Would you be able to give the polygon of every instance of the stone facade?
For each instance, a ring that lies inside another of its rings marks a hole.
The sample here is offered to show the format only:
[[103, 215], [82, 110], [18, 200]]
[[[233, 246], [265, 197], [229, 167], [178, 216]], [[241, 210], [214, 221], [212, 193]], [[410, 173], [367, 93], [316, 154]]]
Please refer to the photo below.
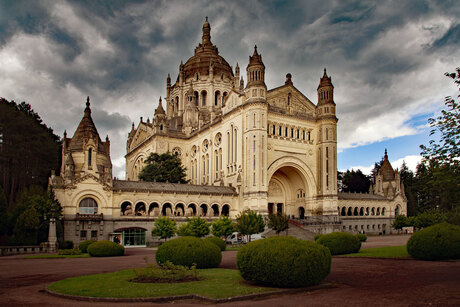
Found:
[[[222, 215], [234, 217], [243, 210], [250, 209], [261, 213], [282, 212], [300, 220], [322, 220], [314, 226], [315, 231], [322, 232], [344, 229], [348, 231], [360, 231], [360, 221], [382, 219], [377, 225], [388, 228], [397, 205], [400, 215], [406, 212], [406, 204], [398, 173], [393, 170], [387, 158], [366, 199], [345, 195], [337, 191], [337, 122], [333, 83], [325, 68], [318, 86], [316, 105], [294, 86], [292, 75], [287, 73], [285, 84], [268, 90], [265, 84], [265, 66], [256, 46], [246, 68], [246, 85], [237, 63], [234, 69], [219, 54], [217, 47], [211, 43], [211, 28], [207, 19], [203, 26], [202, 42], [195, 48], [195, 54], [184, 64], [180, 64], [176, 81], [173, 85], [169, 74], [166, 80], [166, 98], [160, 100], [152, 121], [141, 119], [137, 127], [133, 124], [127, 140], [126, 169], [126, 180], [112, 179], [109, 138], [103, 143], [92, 120], [89, 99], [82, 120], [73, 137], [63, 139], [63, 161], [61, 176], [52, 176], [50, 181], [64, 209], [66, 239], [76, 242], [93, 237], [99, 239], [115, 238], [121, 234], [123, 243], [132, 244], [141, 231], [148, 232], [143, 242], [152, 240], [150, 233], [156, 216], [169, 215], [181, 220], [187, 216], [200, 215], [212, 219]], [[186, 169], [191, 184], [149, 183], [138, 181], [138, 175], [150, 153], [177, 153]], [[364, 214], [341, 215], [342, 208], [370, 209], [375, 207], [381, 210], [379, 215]]]

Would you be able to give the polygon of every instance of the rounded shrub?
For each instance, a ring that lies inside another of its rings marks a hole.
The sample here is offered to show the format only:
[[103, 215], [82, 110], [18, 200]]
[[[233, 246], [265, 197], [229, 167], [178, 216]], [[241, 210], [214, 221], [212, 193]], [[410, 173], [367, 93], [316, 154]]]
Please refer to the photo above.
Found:
[[87, 250], [90, 244], [91, 245], [93, 243], [98, 242], [95, 240], [87, 240], [80, 242], [80, 243], [78, 247], [78, 249], [79, 249], [81, 253], [85, 253], [89, 252]]
[[222, 259], [222, 254], [220, 248], [214, 243], [212, 243], [208, 240], [195, 237], [180, 237], [166, 242], [160, 245], [155, 255], [157, 263], [161, 265], [169, 261], [176, 265], [182, 265], [190, 268], [195, 263], [197, 268], [214, 268], [218, 266]]
[[460, 259], [460, 227], [443, 222], [426, 228], [413, 234], [410, 238], [407, 244], [407, 250], [410, 255], [416, 259], [429, 260], [456, 259]]
[[261, 284], [280, 287], [302, 287], [319, 283], [330, 273], [331, 265], [331, 255], [328, 249], [323, 246], [310, 241], [305, 241], [289, 236], [275, 236], [251, 242], [240, 248], [237, 254], [237, 266], [242, 276], [245, 280], [252, 281]]
[[361, 243], [360, 239], [356, 236], [350, 233], [342, 232], [335, 232], [326, 234], [317, 239], [317, 243], [328, 247], [332, 255], [339, 255], [344, 254], [355, 253], [359, 252], [361, 247]]
[[123, 246], [111, 241], [107, 240], [101, 240], [103, 241], [98, 241], [93, 243], [88, 246], [87, 250], [89, 255], [93, 257], [101, 257], [120, 256], [124, 255], [124, 248]]
[[367, 240], [367, 235], [359, 233], [355, 235], [357, 236], [356, 237], [362, 242], [366, 242]]
[[225, 251], [226, 249], [226, 242], [218, 237], [214, 236], [210, 236], [212, 237], [206, 237], [205, 240], [207, 240], [214, 244], [215, 244], [219, 247], [221, 251]]
[[316, 242], [323, 234], [316, 234], [314, 237], [314, 241]]
[[61, 242], [61, 244], [59, 246], [60, 249], [73, 249], [74, 245], [73, 241], [66, 240], [66, 241]]

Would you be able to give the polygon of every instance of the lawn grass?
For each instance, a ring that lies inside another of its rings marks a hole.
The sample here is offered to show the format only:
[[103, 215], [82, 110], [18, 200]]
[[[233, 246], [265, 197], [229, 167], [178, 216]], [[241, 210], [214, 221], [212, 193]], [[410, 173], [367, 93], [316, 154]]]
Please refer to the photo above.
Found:
[[234, 246], [230, 245], [231, 246], [227, 245], [226, 250], [227, 251], [237, 251], [242, 247], [239, 245], [232, 245]]
[[83, 276], [68, 278], [51, 284], [48, 288], [49, 290], [63, 294], [79, 296], [120, 298], [155, 297], [183, 295], [188, 294], [195, 294], [216, 299], [279, 290], [276, 288], [253, 286], [245, 283], [237, 270], [223, 269], [217, 269], [206, 269], [198, 270], [200, 275], [205, 280], [179, 283], [136, 283], [128, 281], [136, 276], [132, 269], [109, 273]]
[[88, 255], [90, 254], [71, 255], [66, 255], [50, 254], [42, 255], [31, 255], [24, 257], [27, 259], [46, 259], [65, 258], [87, 258], [92, 257]]
[[411, 258], [407, 251], [405, 244], [401, 246], [392, 246], [373, 248], [361, 249], [358, 253], [348, 254], [342, 256], [353, 257], [367, 257], [390, 258]]

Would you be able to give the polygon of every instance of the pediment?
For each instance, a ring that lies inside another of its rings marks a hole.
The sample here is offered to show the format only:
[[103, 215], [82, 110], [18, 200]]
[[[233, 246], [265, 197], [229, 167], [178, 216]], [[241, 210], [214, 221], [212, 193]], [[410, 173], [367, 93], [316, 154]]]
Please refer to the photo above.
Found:
[[288, 113], [295, 113], [306, 114], [312, 116], [315, 114], [316, 106], [304, 95], [297, 89], [292, 85], [285, 85], [268, 91], [267, 96], [267, 101], [269, 105], [275, 109], [279, 109], [288, 111]]

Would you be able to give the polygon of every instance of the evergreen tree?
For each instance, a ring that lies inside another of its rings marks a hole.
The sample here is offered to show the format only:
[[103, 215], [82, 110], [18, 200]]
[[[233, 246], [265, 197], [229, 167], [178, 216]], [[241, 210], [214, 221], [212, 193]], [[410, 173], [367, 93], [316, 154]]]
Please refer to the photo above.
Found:
[[368, 193], [369, 191], [370, 184], [370, 180], [369, 176], [364, 175], [360, 169], [356, 170], [358, 171], [351, 170], [351, 171], [347, 170], [343, 175], [342, 182], [342, 192]]
[[188, 183], [188, 180], [186, 180], [186, 170], [183, 166], [178, 156], [171, 154], [169, 152], [160, 155], [156, 153], [151, 153], [149, 157], [145, 160], [146, 166], [142, 170], [138, 176], [140, 180], [148, 181], [178, 183]]
[[8, 204], [9, 208], [11, 208], [19, 195], [29, 186], [36, 185], [46, 188], [51, 170], [59, 171], [60, 148], [59, 137], [55, 135], [52, 130], [43, 123], [39, 115], [35, 113], [29, 104], [23, 102], [18, 105], [13, 101], [9, 101], [0, 97], [0, 184], [3, 188]]

